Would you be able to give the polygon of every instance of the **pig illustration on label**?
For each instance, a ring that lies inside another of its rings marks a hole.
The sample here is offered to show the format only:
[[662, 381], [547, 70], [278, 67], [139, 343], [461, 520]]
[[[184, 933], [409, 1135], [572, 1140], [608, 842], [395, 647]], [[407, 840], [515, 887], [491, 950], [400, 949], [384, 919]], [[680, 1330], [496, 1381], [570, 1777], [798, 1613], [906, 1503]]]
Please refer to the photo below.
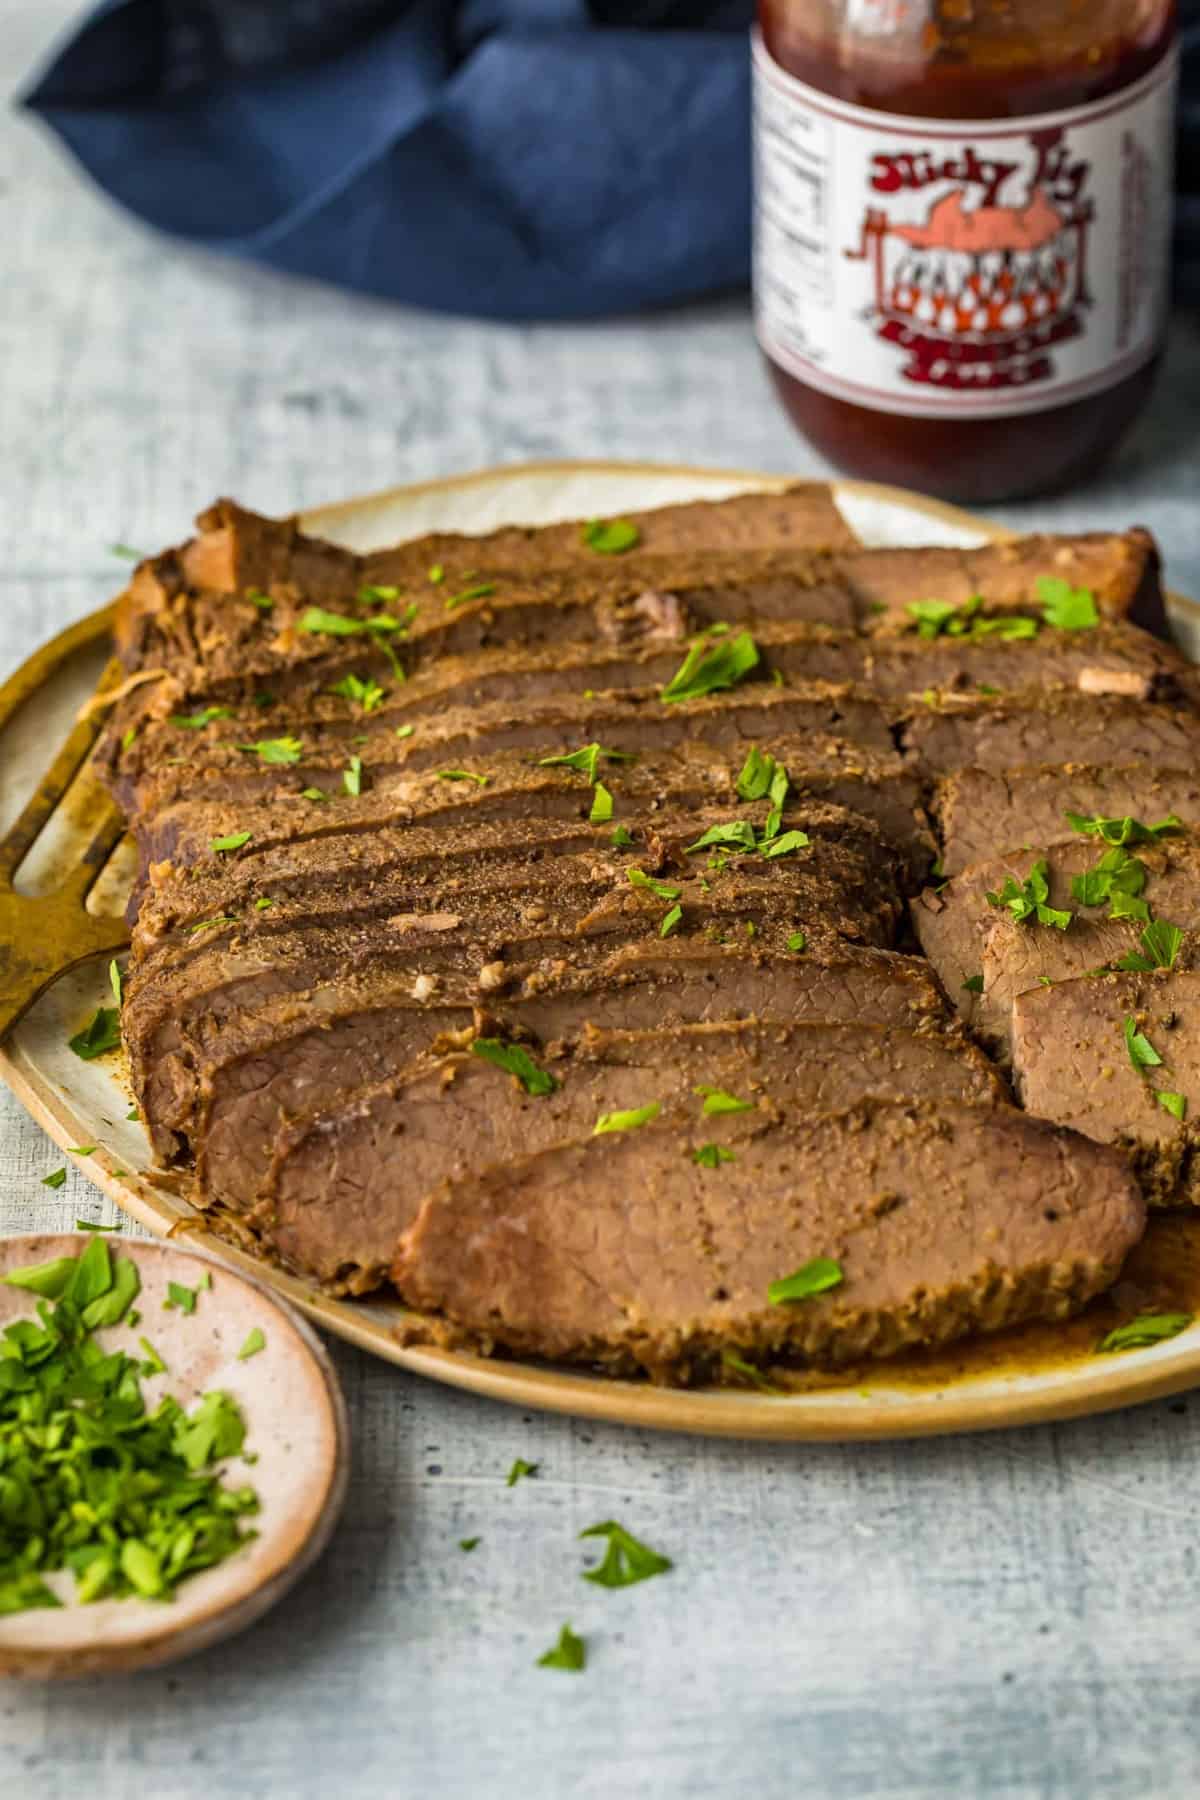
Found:
[[[880, 154], [873, 161], [871, 187], [878, 193], [935, 188], [920, 218], [901, 220], [880, 207], [867, 206], [859, 245], [844, 254], [870, 266], [875, 290], [865, 316], [879, 337], [907, 355], [902, 375], [911, 382], [946, 389], [981, 391], [1022, 387], [1054, 377], [1053, 347], [1083, 335], [1091, 300], [1087, 284], [1087, 241], [1094, 208], [1084, 194], [1090, 166], [1067, 156], [1061, 130], [1034, 134], [1032, 164], [984, 161], [972, 148], [941, 161], [926, 155]], [[1017, 204], [1004, 204], [1003, 195], [1025, 176]]]

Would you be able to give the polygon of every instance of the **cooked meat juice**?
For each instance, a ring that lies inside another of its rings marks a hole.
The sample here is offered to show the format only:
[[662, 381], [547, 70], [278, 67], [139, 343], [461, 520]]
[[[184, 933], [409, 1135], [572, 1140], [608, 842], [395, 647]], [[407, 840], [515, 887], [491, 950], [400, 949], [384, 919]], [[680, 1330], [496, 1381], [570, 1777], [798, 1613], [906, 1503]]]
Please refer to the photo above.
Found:
[[1088, 476], [1114, 448], [1145, 405], [1161, 350], [1166, 317], [1177, 18], [1172, 0], [762, 0], [756, 64], [756, 305], [758, 334], [779, 394], [797, 427], [828, 457], [854, 474], [968, 501], [998, 500], [1061, 488]]

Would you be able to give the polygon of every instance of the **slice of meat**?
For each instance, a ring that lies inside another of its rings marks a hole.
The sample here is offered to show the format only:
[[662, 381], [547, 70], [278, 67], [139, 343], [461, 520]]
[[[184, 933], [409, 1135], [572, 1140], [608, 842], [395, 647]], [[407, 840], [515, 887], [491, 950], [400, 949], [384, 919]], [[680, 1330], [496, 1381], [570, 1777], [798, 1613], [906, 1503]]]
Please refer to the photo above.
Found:
[[[1192, 1113], [1200, 1104], [1200, 971], [1179, 969], [1140, 974], [1112, 974], [1066, 981], [1024, 992], [1013, 1002], [1013, 1071], [1022, 1101], [1031, 1112], [1130, 1151], [1141, 1185], [1151, 1206], [1200, 1205], [1200, 1161], [1196, 1159], [1197, 1123]], [[1129, 1020], [1160, 1062], [1135, 1066], [1125, 1035]], [[1158, 1095], [1174, 1096], [1165, 1106]]]
[[[401, 766], [406, 772], [488, 766], [478, 759], [523, 754], [533, 758], [571, 751], [594, 740], [624, 753], [673, 753], [698, 742], [740, 764], [752, 743], [769, 748], [772, 738], [803, 737], [810, 761], [850, 744], [888, 756], [895, 750], [887, 715], [871, 694], [840, 684], [752, 685], [690, 702], [664, 705], [657, 691], [595, 696], [552, 696], [517, 708], [501, 703], [447, 710], [441, 717], [422, 719], [408, 735], [402, 714], [361, 716], [350, 707], [335, 722], [310, 723], [268, 714], [219, 719], [196, 731], [162, 725], [144, 730], [121, 754], [118, 769], [107, 776], [121, 805], [133, 815], [150, 814], [177, 799], [274, 790], [277, 783], [291, 784], [296, 792], [312, 784], [338, 789], [352, 753], [361, 756], [366, 783]], [[267, 765], [238, 746], [250, 742], [274, 742], [289, 735], [300, 741], [302, 758], [297, 765]]]
[[[1106, 848], [1090, 838], [1056, 846], [1037, 845], [967, 869], [939, 890], [927, 890], [911, 907], [918, 937], [952, 1002], [993, 1052], [1006, 1061], [1009, 1054], [1012, 1004], [1017, 995], [1031, 988], [1080, 975], [1139, 950], [1142, 923], [1133, 919], [1109, 919], [1110, 904], [1085, 908], [1072, 894], [1072, 879], [1096, 867]], [[1187, 934], [1200, 927], [1200, 840], [1188, 832], [1133, 850], [1146, 872], [1144, 897], [1156, 918], [1178, 925]], [[990, 904], [987, 893], [1002, 893], [1007, 877], [1022, 884], [1039, 858], [1047, 862], [1048, 906], [1072, 915], [1066, 930], [1030, 919], [1018, 923], [1007, 909]], [[972, 978], [983, 981], [981, 991], [973, 992], [962, 985]]]
[[1118, 819], [1129, 816], [1148, 825], [1174, 814], [1188, 824], [1200, 824], [1200, 781], [1187, 770], [1165, 768], [1140, 761], [1133, 765], [1054, 764], [1004, 772], [968, 768], [940, 781], [934, 789], [933, 807], [942, 842], [942, 866], [948, 876], [1024, 842], [1069, 843], [1077, 836], [1067, 814]]
[[1143, 762], [1177, 768], [1191, 767], [1200, 755], [1200, 714], [1165, 705], [1063, 690], [985, 698], [934, 697], [904, 718], [900, 733], [902, 749], [918, 766], [936, 775], [974, 766], [1000, 772], [1028, 765], [1069, 761], [1126, 766]]
[[[364, 1292], [384, 1280], [401, 1232], [413, 1223], [423, 1194], [447, 1176], [458, 1176], [588, 1133], [601, 1113], [636, 1108], [651, 1094], [665, 1107], [690, 1106], [699, 1083], [753, 1104], [756, 1123], [788, 1111], [840, 1110], [868, 1096], [1000, 1103], [1005, 1091], [984, 1057], [960, 1037], [823, 1020], [789, 1024], [757, 1021], [648, 1031], [587, 1032], [572, 1054], [539, 1063], [560, 1085], [550, 1095], [531, 1097], [519, 1082], [468, 1052], [390, 1078], [380, 1086], [356, 1092], [280, 1129], [266, 1182], [258, 1140], [241, 1129], [236, 1105], [209, 1126], [203, 1162], [207, 1203], [246, 1209], [262, 1191], [252, 1217], [257, 1230], [286, 1262], [338, 1290]], [[728, 1144], [730, 1120], [744, 1115], [721, 1115], [711, 1121], [714, 1137]], [[287, 1120], [287, 1094], [277, 1094], [281, 1118]]]
[[[302, 1065], [296, 1046], [302, 1038], [347, 1087], [377, 1081], [431, 1050], [444, 1035], [491, 1028], [508, 1037], [574, 1041], [585, 1026], [634, 1029], [744, 1017], [837, 1018], [914, 1028], [947, 1014], [928, 969], [915, 959], [862, 950], [814, 934], [804, 955], [787, 951], [788, 934], [720, 943], [699, 939], [593, 938], [547, 960], [486, 964], [469, 977], [442, 968], [401, 941], [392, 967], [374, 945], [368, 961], [346, 967], [332, 982], [309, 963], [280, 954], [216, 963], [227, 979], [199, 984], [194, 999], [152, 1008], [149, 1019], [140, 1015], [136, 990], [126, 1007], [131, 1066], [144, 1122], [160, 1157], [177, 1161], [187, 1141], [204, 1137], [196, 1114], [226, 1096], [263, 1088], [265, 1067], [293, 1078]], [[309, 1085], [303, 1105], [310, 1106], [320, 1094]]]
[[[582, 1139], [440, 1185], [400, 1243], [392, 1275], [409, 1304], [443, 1317], [409, 1322], [408, 1340], [459, 1343], [648, 1373], [657, 1380], [682, 1381], [711, 1375], [727, 1351], [754, 1361], [781, 1356], [834, 1363], [942, 1342], [1027, 1319], [1065, 1317], [1112, 1282], [1144, 1228], [1144, 1204], [1124, 1158], [1103, 1146], [1005, 1108], [873, 1103], [847, 1113], [786, 1119], [738, 1142], [735, 1162], [710, 1171], [693, 1160], [712, 1123], [688, 1112], [633, 1131]], [[844, 1279], [813, 1300], [772, 1306], [767, 1289], [817, 1257], [835, 1260]]]
[[1042, 616], [1045, 607], [1038, 590], [1039, 579], [1050, 576], [1091, 592], [1102, 615], [1126, 619], [1163, 637], [1167, 635], [1158, 550], [1151, 533], [1138, 527], [1122, 534], [1093, 533], [1070, 537], [1032, 535], [968, 550], [937, 547], [913, 549], [897, 554], [885, 569], [880, 558], [854, 551], [839, 559], [858, 595], [881, 629], [910, 621], [909, 606], [932, 598], [957, 607], [980, 598], [985, 612]]
[[1177, 702], [1191, 695], [1195, 673], [1178, 649], [1132, 626], [1117, 622], [1077, 631], [1041, 629], [1035, 637], [1009, 640], [999, 634], [980, 638], [943, 636], [927, 642], [915, 634], [872, 638], [864, 683], [886, 700], [914, 697], [928, 691], [974, 693], [986, 687], [1004, 692], [1060, 686], [1091, 695], [1114, 695], [1138, 701], [1163, 700]]

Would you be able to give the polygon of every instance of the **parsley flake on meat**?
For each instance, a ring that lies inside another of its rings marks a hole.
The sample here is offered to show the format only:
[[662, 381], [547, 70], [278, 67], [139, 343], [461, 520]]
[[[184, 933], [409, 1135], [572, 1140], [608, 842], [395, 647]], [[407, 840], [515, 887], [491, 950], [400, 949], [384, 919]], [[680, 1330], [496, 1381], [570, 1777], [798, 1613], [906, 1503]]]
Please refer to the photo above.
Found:
[[701, 1084], [693, 1089], [695, 1095], [703, 1097], [703, 1113], [707, 1115], [738, 1114], [755, 1110], [755, 1102], [743, 1100], [724, 1090], [710, 1086]]
[[1186, 1097], [1181, 1093], [1163, 1090], [1155, 1090], [1155, 1098], [1159, 1105], [1178, 1121], [1183, 1122], [1186, 1116], [1188, 1103]]
[[593, 742], [569, 753], [544, 757], [536, 761], [539, 767], [564, 766], [583, 774], [589, 783], [597, 782], [599, 760], [630, 762], [637, 760], [636, 753], [625, 753]]
[[942, 636], [979, 639], [994, 636], [1010, 641], [1034, 638], [1039, 631], [1039, 621], [1019, 615], [979, 616], [983, 605], [982, 596], [976, 594], [960, 605], [933, 599], [908, 603], [906, 610], [914, 622], [919, 638], [932, 641]]
[[796, 953], [804, 952], [807, 945], [806, 932], [800, 931], [789, 935], [786, 946], [789, 952]]
[[984, 976], [980, 973], [968, 977], [962, 984], [963, 990], [974, 994], [982, 994], [984, 990]]
[[584, 525], [581, 532], [581, 540], [586, 547], [600, 554], [621, 554], [635, 547], [642, 540], [638, 527], [628, 520], [619, 518], [606, 521], [595, 518]]
[[659, 936], [664, 939], [671, 935], [681, 924], [683, 916], [681, 907], [677, 903], [664, 915], [659, 928]]
[[343, 772], [343, 785], [346, 793], [353, 798], [361, 795], [363, 765], [361, 757], [357, 755], [351, 755], [348, 766]]
[[656, 1101], [640, 1108], [617, 1111], [600, 1115], [593, 1129], [593, 1135], [600, 1135], [636, 1129], [657, 1119], [661, 1111], [661, 1103]]
[[202, 729], [216, 720], [232, 717], [233, 713], [229, 706], [213, 705], [202, 709], [190, 715], [170, 715], [169, 722], [173, 727], [197, 730]]
[[325, 801], [328, 797], [327, 793], [319, 787], [311, 786], [301, 790], [301, 797], [313, 801]]
[[1193, 1315], [1189, 1313], [1156, 1314], [1142, 1315], [1125, 1325], [1110, 1331], [1096, 1347], [1099, 1353], [1114, 1353], [1152, 1345], [1177, 1336], [1193, 1323]]
[[800, 830], [791, 830], [757, 846], [760, 854], [769, 859], [792, 853], [811, 844], [807, 834]]
[[612, 833], [612, 843], [614, 848], [624, 848], [631, 847], [634, 843], [634, 839], [625, 826], [619, 824]]
[[394, 728], [394, 736], [399, 739], [406, 739], [414, 734], [415, 727], [411, 722]]
[[735, 636], [711, 643], [706, 637], [694, 642], [676, 675], [661, 691], [660, 698], [665, 703], [683, 702], [732, 688], [758, 666], [760, 659], [758, 648], [751, 634], [743, 630]]
[[1043, 605], [1045, 622], [1055, 628], [1065, 630], [1091, 629], [1099, 624], [1099, 615], [1093, 591], [1083, 588], [1074, 588], [1063, 578], [1040, 576], [1035, 583], [1036, 598]]
[[437, 779], [452, 781], [467, 781], [482, 786], [487, 785], [490, 778], [487, 776], [460, 769], [445, 769], [434, 772]]
[[584, 1529], [579, 1535], [581, 1539], [599, 1537], [607, 1539], [607, 1548], [602, 1562], [597, 1568], [583, 1571], [583, 1578], [597, 1585], [613, 1588], [625, 1587], [670, 1571], [673, 1565], [668, 1557], [652, 1550], [615, 1521], [608, 1520]]
[[782, 1391], [769, 1381], [757, 1367], [739, 1356], [730, 1349], [723, 1349], [721, 1359], [723, 1368], [728, 1372], [737, 1376], [747, 1383], [768, 1394], [778, 1394]]
[[698, 1147], [693, 1154], [693, 1160], [698, 1166], [714, 1169], [725, 1163], [735, 1162], [736, 1158], [735, 1153], [714, 1142], [709, 1142]]
[[1146, 972], [1159, 968], [1170, 969], [1174, 967], [1184, 940], [1184, 932], [1179, 928], [1160, 919], [1146, 925], [1140, 936], [1143, 952], [1132, 952], [1114, 963], [1116, 970]]
[[592, 804], [588, 820], [592, 823], [609, 823], [613, 815], [613, 796], [603, 783], [597, 782], [594, 789]]
[[465, 589], [455, 595], [446, 597], [444, 604], [446, 611], [451, 611], [474, 600], [489, 597], [497, 591], [493, 582], [482, 582]]
[[218, 915], [198, 922], [188, 927], [188, 935], [195, 935], [208, 930], [238, 923], [237, 917], [230, 915]]
[[770, 1304], [777, 1305], [807, 1300], [841, 1285], [844, 1279], [842, 1268], [837, 1261], [823, 1256], [809, 1261], [791, 1275], [771, 1283], [767, 1289]]
[[[572, 1672], [582, 1672], [586, 1665], [586, 1644], [583, 1638], [574, 1633], [569, 1623], [565, 1623], [562, 1627], [556, 1644], [537, 1659], [536, 1666], [561, 1669]], [[467, 1540], [463, 1540], [459, 1547], [465, 1547]], [[477, 1540], [471, 1540], [471, 1548]]]
[[215, 837], [210, 840], [210, 849], [216, 853], [220, 854], [237, 850], [245, 846], [252, 839], [252, 834], [248, 829], [221, 837]]
[[238, 750], [247, 753], [257, 755], [263, 763], [271, 765], [293, 765], [299, 762], [303, 751], [302, 743], [296, 737], [287, 736], [275, 739], [262, 740], [252, 743], [238, 744]]
[[626, 868], [626, 877], [634, 887], [644, 889], [651, 892], [657, 897], [664, 900], [675, 901], [679, 899], [682, 892], [680, 888], [656, 880], [637, 868]]
[[710, 847], [731, 845], [745, 851], [752, 851], [758, 848], [754, 826], [744, 821], [734, 821], [727, 824], [714, 826], [705, 831], [701, 837], [685, 849], [685, 854], [691, 854]]
[[1111, 903], [1110, 919], [1135, 918], [1149, 923], [1149, 905], [1140, 897], [1146, 884], [1147, 872], [1145, 864], [1119, 845], [1107, 850], [1093, 869], [1071, 879], [1072, 896], [1083, 905], [1093, 907]]
[[471, 1045], [471, 1053], [490, 1063], [516, 1078], [528, 1094], [535, 1097], [545, 1096], [555, 1092], [559, 1085], [557, 1079], [548, 1071], [541, 1069], [521, 1046], [496, 1038], [475, 1038]]
[[1136, 1019], [1132, 1016], [1127, 1016], [1124, 1021], [1123, 1030], [1123, 1037], [1132, 1067], [1140, 1075], [1147, 1067], [1157, 1067], [1162, 1065], [1163, 1060], [1143, 1033], [1138, 1030]]
[[1145, 824], [1131, 817], [1107, 818], [1098, 815], [1089, 817], [1068, 810], [1065, 815], [1073, 831], [1078, 834], [1099, 836], [1107, 845], [1115, 847], [1157, 841], [1161, 836], [1183, 829], [1183, 822], [1176, 815], [1172, 814], [1157, 822]]
[[386, 690], [370, 678], [363, 679], [353, 674], [348, 674], [327, 690], [333, 695], [347, 699], [359, 706], [364, 715], [368, 715], [381, 705], [386, 696]]
[[1043, 857], [1035, 862], [1025, 882], [1018, 884], [1012, 876], [1007, 877], [1003, 887], [998, 893], [988, 891], [986, 895], [987, 902], [994, 907], [1008, 910], [1015, 921], [1021, 923], [1034, 919], [1039, 923], [1063, 930], [1068, 928], [1073, 916], [1070, 911], [1053, 909], [1047, 904], [1049, 892], [1047, 877], [1048, 863]]

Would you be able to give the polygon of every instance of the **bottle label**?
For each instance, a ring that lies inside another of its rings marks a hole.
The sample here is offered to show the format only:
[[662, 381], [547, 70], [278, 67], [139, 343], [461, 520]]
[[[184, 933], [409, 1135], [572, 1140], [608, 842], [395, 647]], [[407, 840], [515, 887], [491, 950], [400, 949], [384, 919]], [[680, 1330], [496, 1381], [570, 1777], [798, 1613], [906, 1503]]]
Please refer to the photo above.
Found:
[[755, 34], [755, 304], [758, 341], [773, 362], [815, 389], [877, 411], [920, 417], [980, 418], [1037, 412], [1106, 389], [1145, 364], [1161, 345], [1168, 301], [1176, 57], [1169, 56], [1137, 84], [1088, 107], [1014, 121], [937, 121], [873, 112], [830, 97], [788, 75]]

